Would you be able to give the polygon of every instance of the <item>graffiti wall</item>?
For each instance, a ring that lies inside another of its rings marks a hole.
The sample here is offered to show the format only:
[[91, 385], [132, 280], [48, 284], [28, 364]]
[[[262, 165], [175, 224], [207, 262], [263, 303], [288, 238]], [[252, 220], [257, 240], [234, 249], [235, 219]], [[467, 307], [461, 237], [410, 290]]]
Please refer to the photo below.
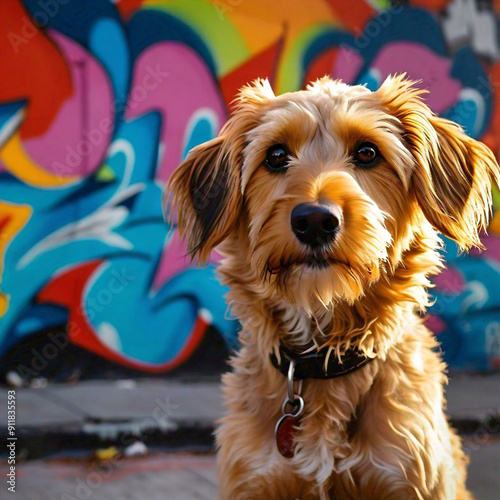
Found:
[[[204, 269], [190, 262], [174, 227], [170, 232], [161, 213], [162, 185], [192, 147], [215, 136], [227, 117], [231, 101], [239, 87], [255, 77], [268, 77], [277, 93], [300, 89], [309, 81], [326, 74], [375, 89], [387, 75], [404, 71], [432, 92], [426, 102], [436, 112], [462, 124], [470, 135], [483, 140], [500, 153], [500, 115], [499, 102], [500, 76], [498, 31], [500, 4], [467, 0], [419, 0], [401, 5], [382, 0], [272, 0], [86, 0], [11, 0], [1, 3], [0, 156], [0, 357], [31, 336], [58, 326], [66, 329], [70, 342], [116, 364], [151, 372], [168, 372], [190, 359], [211, 325], [229, 346], [235, 346], [237, 323], [227, 317], [223, 288], [215, 279], [216, 258]], [[442, 342], [447, 358], [454, 368], [485, 370], [500, 366], [500, 296], [494, 293], [500, 280], [500, 212], [496, 213], [485, 241], [488, 251], [467, 256], [459, 255], [451, 242], [447, 243], [448, 270], [436, 281], [437, 302], [428, 321]], [[500, 208], [500, 193], [495, 193], [495, 205]]]

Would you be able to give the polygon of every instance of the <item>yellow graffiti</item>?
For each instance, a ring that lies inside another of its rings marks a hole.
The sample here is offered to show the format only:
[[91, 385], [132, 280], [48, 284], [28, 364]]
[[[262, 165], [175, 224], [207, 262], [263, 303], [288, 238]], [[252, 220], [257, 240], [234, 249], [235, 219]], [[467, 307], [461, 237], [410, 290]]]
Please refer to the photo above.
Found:
[[496, 212], [489, 226], [488, 231], [497, 235], [500, 235], [500, 211], [499, 211], [497, 212]]
[[32, 160], [26, 152], [22, 144], [19, 132], [15, 132], [5, 144], [0, 151], [0, 158], [8, 170], [20, 180], [27, 184], [32, 186], [46, 188], [67, 186], [67, 185], [79, 180], [79, 176], [67, 176], [57, 175], [46, 171]]
[[[16, 205], [1, 201], [0, 204], [0, 284], [3, 272], [4, 264], [4, 256], [8, 245], [22, 229], [26, 224], [30, 218], [32, 213], [32, 208], [25, 205]], [[0, 291], [0, 318], [5, 315], [8, 307], [10, 297]]]
[[8, 309], [9, 303], [9, 296], [5, 294], [0, 291], [0, 318], [4, 316]]

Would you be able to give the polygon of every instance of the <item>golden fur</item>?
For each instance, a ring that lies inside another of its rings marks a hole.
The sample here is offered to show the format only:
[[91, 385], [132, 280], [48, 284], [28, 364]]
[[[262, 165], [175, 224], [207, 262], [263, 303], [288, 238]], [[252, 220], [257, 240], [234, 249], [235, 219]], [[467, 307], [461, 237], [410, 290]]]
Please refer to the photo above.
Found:
[[[188, 240], [190, 254], [204, 261], [216, 245], [224, 257], [219, 269], [222, 282], [230, 287], [227, 297], [232, 312], [241, 320], [240, 349], [231, 362], [233, 370], [223, 377], [227, 412], [217, 430], [220, 500], [312, 499], [353, 500], [464, 500], [472, 498], [465, 485], [466, 457], [443, 411], [444, 365], [436, 351], [437, 343], [419, 316], [428, 305], [429, 276], [441, 271], [438, 231], [456, 240], [462, 249], [481, 245], [478, 232], [486, 227], [491, 205], [490, 181], [499, 181], [499, 168], [489, 148], [468, 137], [456, 124], [434, 115], [421, 99], [422, 92], [402, 76], [388, 78], [377, 92], [324, 78], [298, 92], [275, 96], [268, 82], [259, 80], [241, 90], [235, 111], [216, 139], [196, 147], [170, 178], [171, 209], [178, 214], [178, 228]], [[334, 380], [304, 380], [305, 409], [296, 438], [296, 454], [291, 460], [279, 456], [273, 433], [286, 392], [285, 377], [272, 366], [268, 355], [281, 344], [299, 350], [313, 344], [339, 357], [352, 345], [376, 359], [358, 371]], [[336, 204], [342, 209], [342, 228], [327, 250], [328, 268], [317, 268], [304, 265], [311, 252], [295, 238], [290, 226], [290, 213], [298, 203], [325, 201]], [[356, 168], [351, 159], [353, 148], [364, 140], [376, 144], [384, 158], [373, 169]], [[286, 144], [292, 156], [287, 173], [271, 173], [262, 165], [268, 148], [274, 144]]]

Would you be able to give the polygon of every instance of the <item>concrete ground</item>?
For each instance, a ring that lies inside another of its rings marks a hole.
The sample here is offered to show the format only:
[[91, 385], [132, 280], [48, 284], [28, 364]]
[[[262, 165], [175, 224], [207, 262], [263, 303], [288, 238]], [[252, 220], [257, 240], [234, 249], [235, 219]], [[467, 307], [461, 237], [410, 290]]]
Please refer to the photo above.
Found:
[[[105, 460], [99, 464], [83, 458], [77, 459], [50, 459], [30, 461], [19, 466], [16, 493], [9, 496], [5, 490], [5, 484], [0, 484], [0, 499], [43, 500], [215, 500], [217, 496], [217, 487], [215, 475], [215, 459], [213, 455], [204, 455], [185, 453], [164, 453], [156, 452], [147, 456], [114, 460]], [[500, 500], [500, 439], [494, 440], [490, 439], [471, 450], [471, 461], [468, 483], [477, 500]], [[5, 471], [0, 466], [0, 477], [5, 477]], [[466, 447], [474, 443], [468, 442]]]
[[[214, 500], [218, 497], [215, 476], [215, 460], [212, 454], [207, 456], [182, 453], [172, 454], [156, 453], [145, 457], [130, 458], [119, 460], [106, 460], [98, 464], [82, 459], [51, 459], [31, 461], [19, 467], [18, 473], [16, 493], [8, 495], [5, 489], [5, 484], [0, 484], [0, 498], [5, 499], [11, 498], [22, 500], [178, 500]], [[0, 467], [1, 478], [6, 477]]]
[[[37, 384], [33, 387], [16, 389], [17, 467], [16, 494], [7, 492], [5, 450], [6, 436], [2, 422], [6, 422], [7, 388], [0, 389], [0, 474], [0, 499], [46, 500], [208, 500], [217, 498], [214, 457], [210, 454], [214, 421], [222, 415], [220, 385], [216, 382], [186, 383], [168, 380], [124, 380], [120, 381], [91, 381], [74, 384]], [[500, 375], [482, 377], [454, 377], [448, 389], [448, 413], [465, 433], [464, 446], [471, 459], [469, 471], [469, 486], [479, 500], [500, 500]], [[112, 446], [123, 453], [133, 440], [131, 436], [140, 437], [148, 449], [146, 455], [138, 457], [115, 458]], [[94, 457], [97, 449], [102, 449], [98, 462]]]
[[476, 500], [500, 500], [500, 436], [495, 439], [486, 440], [482, 443], [477, 442], [484, 440], [471, 438], [465, 440], [464, 445], [466, 451], [470, 457], [470, 463], [468, 471], [468, 486], [475, 495]]

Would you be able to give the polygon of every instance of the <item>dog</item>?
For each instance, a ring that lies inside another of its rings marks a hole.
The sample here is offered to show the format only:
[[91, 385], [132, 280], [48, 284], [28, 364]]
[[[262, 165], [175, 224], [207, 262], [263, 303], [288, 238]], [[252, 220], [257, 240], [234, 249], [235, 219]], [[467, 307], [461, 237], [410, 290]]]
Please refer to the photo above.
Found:
[[223, 257], [218, 270], [222, 283], [228, 286], [227, 300], [232, 313], [241, 321], [240, 348], [231, 360], [232, 371], [222, 376], [226, 411], [216, 430], [220, 500], [355, 500], [472, 500], [465, 484], [467, 459], [459, 438], [445, 417], [443, 387], [447, 379], [436, 339], [424, 324], [423, 312], [429, 304], [429, 278], [442, 270], [440, 233], [455, 241], [462, 251], [481, 246], [480, 232], [486, 229], [491, 211], [491, 182], [500, 182], [500, 172], [493, 153], [483, 144], [467, 136], [457, 124], [433, 114], [424, 101], [425, 92], [404, 75], [389, 76], [376, 92], [323, 77], [304, 90], [275, 96], [267, 80], [257, 80], [241, 89], [230, 117], [217, 138], [194, 148], [172, 175], [168, 185], [168, 210], [175, 215], [181, 236], [186, 237], [189, 253], [203, 263], [215, 247]]

